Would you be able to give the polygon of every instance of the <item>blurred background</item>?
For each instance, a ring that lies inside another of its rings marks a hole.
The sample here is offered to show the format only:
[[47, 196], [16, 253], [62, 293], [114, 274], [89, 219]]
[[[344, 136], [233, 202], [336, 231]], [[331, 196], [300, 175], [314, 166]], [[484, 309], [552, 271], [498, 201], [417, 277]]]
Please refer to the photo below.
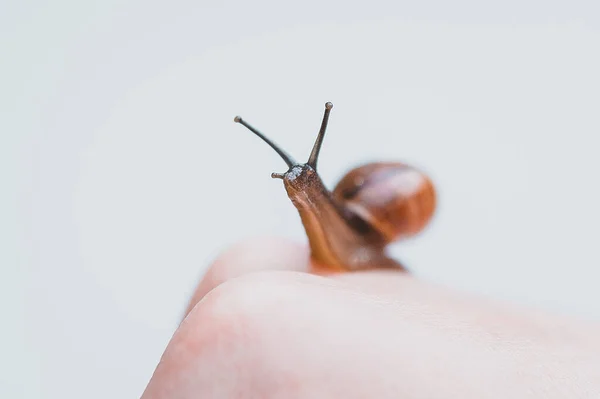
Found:
[[302, 161], [308, 156], [321, 120], [325, 101], [335, 104], [318, 167], [330, 188], [350, 167], [372, 160], [402, 160], [429, 172], [439, 189], [439, 208], [431, 227], [418, 238], [393, 245], [392, 252], [422, 278], [501, 300], [595, 320], [600, 320], [599, 253], [600, 197], [598, 142], [600, 127], [600, 10], [596, 2], [525, 1], [477, 2], [471, 0], [349, 3], [340, 1], [268, 2], [38, 1], [0, 2], [0, 281], [1, 287], [0, 398], [139, 398], [176, 326], [193, 288], [211, 261], [232, 243], [258, 235], [277, 235], [305, 243], [302, 225], [280, 182], [269, 175], [286, 169], [278, 155], [232, 119], [238, 113]]

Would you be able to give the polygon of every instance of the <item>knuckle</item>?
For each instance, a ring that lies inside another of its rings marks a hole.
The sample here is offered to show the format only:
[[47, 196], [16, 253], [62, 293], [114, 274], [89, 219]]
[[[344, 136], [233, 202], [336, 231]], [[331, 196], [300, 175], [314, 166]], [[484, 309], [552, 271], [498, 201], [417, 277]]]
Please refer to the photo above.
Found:
[[261, 237], [245, 239], [233, 245], [220, 254], [207, 273], [214, 287], [231, 279], [236, 278], [250, 272], [255, 272], [265, 270], [273, 270], [280, 269], [285, 270], [284, 258], [273, 254], [273, 248], [284, 248], [287, 253], [299, 257], [305, 251], [297, 245], [286, 240], [278, 238]]
[[246, 332], [252, 327], [260, 326], [265, 321], [265, 315], [271, 312], [276, 312], [285, 306], [285, 298], [294, 285], [289, 278], [290, 272], [284, 272], [260, 271], [229, 279], [212, 290], [198, 303], [197, 307], [190, 316], [199, 320], [210, 321], [214, 326], [223, 325], [241, 324]]
[[[171, 364], [173, 369], [187, 369], [194, 366], [199, 372], [194, 384], [211, 384], [210, 376], [219, 373], [237, 381], [235, 385], [244, 383], [252, 372], [257, 359], [267, 350], [270, 342], [263, 339], [264, 330], [276, 328], [279, 319], [276, 315], [286, 312], [291, 302], [289, 298], [294, 286], [288, 278], [281, 278], [288, 272], [258, 272], [229, 280], [210, 291], [190, 312], [181, 324], [171, 341], [160, 363]], [[206, 376], [206, 380], [199, 376]]]

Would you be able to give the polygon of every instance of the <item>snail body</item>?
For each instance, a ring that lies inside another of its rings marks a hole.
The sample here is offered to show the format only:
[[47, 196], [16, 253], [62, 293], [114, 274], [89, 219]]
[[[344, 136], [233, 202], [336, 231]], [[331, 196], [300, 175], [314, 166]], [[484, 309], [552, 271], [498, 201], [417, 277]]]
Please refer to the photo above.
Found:
[[235, 121], [244, 125], [271, 146], [289, 166], [285, 173], [273, 173], [271, 177], [282, 179], [288, 196], [298, 211], [307, 236], [313, 260], [324, 266], [342, 270], [361, 270], [375, 268], [393, 268], [405, 270], [404, 265], [386, 255], [386, 247], [390, 243], [419, 233], [427, 226], [434, 213], [436, 205], [436, 193], [432, 181], [423, 173], [415, 168], [401, 162], [374, 162], [355, 167], [345, 174], [332, 191], [328, 190], [317, 172], [317, 162], [327, 125], [332, 104], [326, 103], [324, 116], [318, 136], [308, 161], [304, 164], [298, 163], [284, 151], [238, 116]]

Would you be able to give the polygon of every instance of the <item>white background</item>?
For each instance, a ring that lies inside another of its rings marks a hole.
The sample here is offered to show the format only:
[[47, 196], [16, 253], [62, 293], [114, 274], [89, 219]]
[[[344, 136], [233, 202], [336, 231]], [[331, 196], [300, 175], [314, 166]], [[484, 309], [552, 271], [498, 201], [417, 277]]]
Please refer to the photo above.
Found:
[[440, 207], [433, 224], [422, 237], [393, 246], [393, 252], [423, 278], [487, 296], [587, 318], [600, 319], [599, 266], [600, 185], [598, 181], [600, 120], [600, 14], [595, 2], [524, 1], [482, 2], [468, 1], [370, 2], [358, 7], [339, 1], [217, 3], [213, 2], [69, 1], [0, 2], [0, 265], [1, 269], [0, 398], [128, 398], [140, 396], [182, 313], [188, 297], [209, 262], [231, 243], [255, 235], [278, 235], [304, 242], [300, 221], [279, 180], [272, 180], [269, 173], [286, 169], [275, 153], [231, 119], [239, 113], [301, 160], [308, 156], [327, 100], [335, 103], [320, 163], [323, 179], [331, 186], [350, 167], [364, 161], [384, 159], [409, 161], [430, 173], [439, 190]]

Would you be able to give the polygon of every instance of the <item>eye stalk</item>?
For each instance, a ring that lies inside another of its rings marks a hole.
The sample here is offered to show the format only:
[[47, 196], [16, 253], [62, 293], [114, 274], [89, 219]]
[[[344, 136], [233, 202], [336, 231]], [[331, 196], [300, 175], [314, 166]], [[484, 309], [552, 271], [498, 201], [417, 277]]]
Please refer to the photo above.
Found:
[[[321, 127], [308, 160], [306, 164], [316, 171], [318, 158], [322, 145], [329, 118], [330, 112], [333, 107], [332, 102], [327, 102], [325, 105], [325, 109]], [[245, 121], [240, 116], [236, 116], [233, 121], [241, 124], [258, 136], [276, 151], [288, 166], [288, 172], [294, 165], [299, 165], [291, 156], [272, 141]], [[270, 177], [275, 178], [283, 179], [286, 173], [272, 173]]]
[[254, 133], [269, 145], [278, 153], [287, 165], [290, 168], [297, 164], [295, 160], [288, 154], [282, 149], [269, 139], [242, 119], [239, 115], [234, 118], [234, 122], [239, 123], [243, 125], [247, 128]]
[[307, 165], [311, 166], [316, 172], [317, 169], [317, 163], [322, 144], [327, 126], [330, 112], [334, 105], [330, 102], [325, 103], [325, 109], [323, 118], [320, 130], [307, 163]]

